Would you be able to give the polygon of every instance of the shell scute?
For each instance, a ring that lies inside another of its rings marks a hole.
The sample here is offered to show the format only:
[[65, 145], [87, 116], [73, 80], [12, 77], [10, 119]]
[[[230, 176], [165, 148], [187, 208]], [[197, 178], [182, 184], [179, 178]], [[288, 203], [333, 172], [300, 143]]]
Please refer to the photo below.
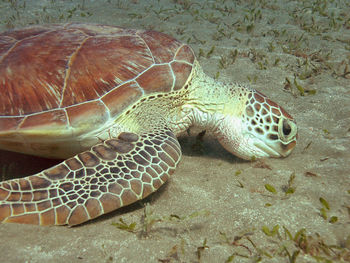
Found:
[[[0, 38], [0, 54], [5, 54], [6, 54], [9, 50], [17, 41], [16, 39], [9, 36], [4, 36]], [[0, 57], [1, 60], [4, 55], [3, 55]]]
[[118, 113], [122, 112], [127, 108], [134, 102], [141, 98], [143, 94], [142, 90], [139, 87], [135, 81], [133, 81], [122, 85], [116, 88], [107, 94], [102, 97], [101, 99], [108, 108], [112, 116], [113, 115], [117, 115]]
[[40, 127], [45, 127], [45, 129], [55, 130], [57, 127], [61, 127], [62, 126], [67, 125], [67, 117], [64, 111], [59, 109], [60, 110], [56, 110], [33, 115], [29, 116], [26, 117], [19, 127], [22, 129], [40, 129]]
[[43, 26], [36, 26], [34, 27], [30, 27], [25, 30], [20, 30], [22, 29], [16, 30], [8, 31], [5, 35], [11, 38], [12, 39], [21, 40], [26, 38], [35, 36], [47, 32], [47, 28], [46, 28]]
[[[6, 131], [12, 131], [17, 129], [22, 122], [24, 118], [25, 117], [3, 117], [5, 118], [0, 118], [0, 130], [4, 133], [6, 133]], [[1, 136], [3, 136], [7, 137], [5, 134]], [[12, 135], [9, 136], [12, 137]]]
[[163, 63], [168, 63], [173, 60], [176, 53], [176, 52], [182, 44], [182, 43], [167, 35], [159, 32], [153, 31], [142, 31], [137, 34], [146, 42], [146, 43], [150, 50], [153, 55], [154, 61], [156, 64]]
[[151, 94], [155, 92], [169, 92], [171, 91], [174, 84], [174, 80], [173, 79], [171, 70], [169, 66], [170, 65], [157, 65], [152, 67], [145, 72], [136, 79], [136, 80], [141, 87], [142, 87], [146, 94]]
[[70, 126], [77, 129], [78, 132], [80, 130], [85, 131], [89, 131], [106, 122], [109, 117], [104, 104], [99, 101], [91, 101], [86, 103], [75, 105], [66, 109], [69, 120]]
[[172, 69], [176, 78], [174, 88], [174, 90], [178, 90], [184, 87], [192, 70], [192, 66], [189, 65], [181, 62], [173, 61], [171, 64]]
[[[107, 36], [123, 33], [125, 33], [126, 30], [122, 28], [118, 27], [111, 26], [105, 25], [95, 24], [75, 23], [70, 23], [63, 26], [67, 29], [72, 29], [79, 30], [90, 36], [103, 35], [109, 35]], [[129, 29], [128, 32], [129, 35], [135, 34], [135, 30]]]
[[153, 64], [153, 60], [148, 51], [146, 46], [142, 40], [135, 36], [123, 36], [98, 36], [88, 39], [84, 42], [71, 60], [69, 67], [69, 75], [67, 75], [66, 86], [63, 97], [62, 106], [68, 106], [87, 101], [97, 99], [124, 82], [134, 78]]
[[176, 54], [175, 59], [178, 61], [183, 61], [188, 63], [192, 65], [194, 63], [195, 59], [194, 53], [193, 52], [191, 48], [187, 45], [183, 45], [178, 51]]
[[2, 96], [0, 107], [1, 115], [13, 116], [18, 115], [24, 115], [54, 109], [59, 107], [65, 78], [65, 69], [70, 56], [79, 46], [81, 42], [86, 36], [80, 32], [74, 33], [74, 40], [72, 37], [72, 32], [61, 31], [57, 30], [53, 31], [48, 30], [45, 32], [32, 36], [26, 38], [16, 42], [12, 49], [5, 53], [0, 55], [2, 57], [0, 65], [0, 88], [2, 92], [6, 92], [10, 96]]

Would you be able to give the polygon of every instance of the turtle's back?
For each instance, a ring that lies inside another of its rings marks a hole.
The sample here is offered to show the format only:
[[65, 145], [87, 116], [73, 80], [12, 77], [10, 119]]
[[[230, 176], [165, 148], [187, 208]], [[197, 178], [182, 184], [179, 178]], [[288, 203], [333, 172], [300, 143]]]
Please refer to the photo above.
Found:
[[154, 93], [175, 91], [183, 87], [191, 72], [194, 59], [193, 51], [186, 45], [164, 34], [152, 31], [132, 30], [109, 26], [85, 24], [67, 24], [65, 25], [39, 26], [6, 32], [0, 34], [0, 88], [2, 96], [0, 98], [0, 148], [24, 152], [22, 148], [35, 145], [39, 147], [52, 147], [52, 142], [58, 144], [64, 141], [74, 141], [79, 136], [104, 127], [125, 110], [143, 97]]

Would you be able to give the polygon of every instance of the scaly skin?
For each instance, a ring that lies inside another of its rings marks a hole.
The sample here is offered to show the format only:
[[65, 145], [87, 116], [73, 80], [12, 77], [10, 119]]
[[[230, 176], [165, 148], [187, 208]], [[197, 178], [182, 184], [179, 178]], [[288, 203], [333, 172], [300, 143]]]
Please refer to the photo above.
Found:
[[171, 131], [163, 129], [151, 134], [143, 134], [139, 136], [133, 133], [122, 133], [115, 139], [111, 139], [95, 146], [90, 150], [77, 155], [57, 165], [38, 174], [24, 178], [7, 181], [0, 183], [0, 222], [9, 223], [21, 223], [47, 225], [76, 225], [92, 219], [143, 198], [158, 189], [169, 177], [173, 172], [181, 156], [181, 150], [177, 140]]

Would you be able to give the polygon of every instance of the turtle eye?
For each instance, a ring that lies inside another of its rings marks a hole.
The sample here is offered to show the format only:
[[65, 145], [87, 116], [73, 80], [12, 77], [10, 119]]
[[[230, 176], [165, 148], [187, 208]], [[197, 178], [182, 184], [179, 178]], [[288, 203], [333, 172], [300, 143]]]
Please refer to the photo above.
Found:
[[284, 143], [289, 142], [292, 140], [295, 140], [295, 138], [297, 134], [297, 127], [295, 123], [291, 120], [283, 118], [280, 118], [278, 125], [278, 131], [279, 137]]
[[282, 129], [284, 135], [287, 136], [290, 134], [292, 129], [288, 121], [287, 120], [283, 120], [283, 124]]

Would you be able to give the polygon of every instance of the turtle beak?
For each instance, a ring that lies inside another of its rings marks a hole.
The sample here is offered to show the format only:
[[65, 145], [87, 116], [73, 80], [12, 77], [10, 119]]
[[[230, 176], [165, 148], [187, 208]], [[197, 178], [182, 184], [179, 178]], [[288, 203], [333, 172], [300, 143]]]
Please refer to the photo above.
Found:
[[296, 145], [296, 138], [295, 140], [290, 142], [286, 144], [280, 142], [272, 147], [271, 147], [267, 144], [259, 140], [259, 141], [254, 142], [254, 146], [261, 150], [262, 151], [268, 155], [266, 157], [278, 158], [283, 157], [287, 157], [293, 150]]
[[281, 153], [277, 151], [273, 148], [271, 147], [267, 144], [260, 140], [258, 140], [254, 142], [253, 145], [267, 155], [266, 156], [266, 157], [270, 157], [277, 158], [281, 157]]

